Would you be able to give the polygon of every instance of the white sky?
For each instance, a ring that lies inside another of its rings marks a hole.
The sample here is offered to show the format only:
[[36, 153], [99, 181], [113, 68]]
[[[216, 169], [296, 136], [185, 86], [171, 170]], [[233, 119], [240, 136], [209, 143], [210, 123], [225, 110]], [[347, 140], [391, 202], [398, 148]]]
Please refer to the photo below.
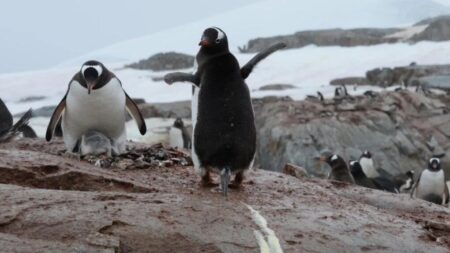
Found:
[[44, 69], [55, 65], [65, 60], [120, 41], [149, 34], [158, 31], [208, 17], [220, 12], [227, 11], [259, 0], [233, 0], [221, 1], [199, 0], [192, 1], [162, 0], [73, 0], [69, 1], [63, 0], [15, 0], [5, 1], [0, 4], [0, 73], [14, 72], [37, 69]]

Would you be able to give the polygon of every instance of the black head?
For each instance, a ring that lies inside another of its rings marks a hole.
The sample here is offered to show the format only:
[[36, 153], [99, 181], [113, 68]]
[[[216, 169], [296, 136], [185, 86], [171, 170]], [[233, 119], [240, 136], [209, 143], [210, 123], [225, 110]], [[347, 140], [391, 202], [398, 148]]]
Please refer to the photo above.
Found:
[[352, 160], [350, 161], [349, 162], [350, 170], [353, 176], [360, 176], [364, 177], [366, 176], [362, 168], [361, 164], [357, 161]]
[[439, 158], [431, 158], [428, 163], [428, 169], [431, 171], [439, 171], [441, 169], [441, 165], [440, 160]]
[[320, 157], [321, 162], [322, 161], [325, 161], [327, 164], [333, 168], [346, 167], [346, 164], [343, 158], [340, 156], [336, 154], [331, 154], [329, 155], [324, 155]]
[[361, 157], [368, 158], [368, 159], [372, 158], [372, 154], [367, 150], [366, 150], [362, 153]]
[[414, 174], [415, 174], [414, 170], [411, 170], [405, 173], [408, 178], [414, 179]]
[[173, 126], [177, 128], [182, 129], [184, 127], [184, 123], [182, 119], [181, 118], [177, 118], [174, 123]]
[[80, 72], [82, 77], [86, 83], [86, 86], [88, 90], [88, 94], [90, 94], [92, 89], [95, 89], [99, 82], [107, 73], [107, 71], [103, 64], [97, 61], [93, 60], [84, 63], [81, 68]]
[[210, 27], [205, 30], [202, 35], [201, 40], [199, 43], [200, 47], [201, 45], [201, 50], [203, 50], [209, 53], [215, 53], [228, 52], [228, 42], [226, 34], [220, 28], [214, 27]]

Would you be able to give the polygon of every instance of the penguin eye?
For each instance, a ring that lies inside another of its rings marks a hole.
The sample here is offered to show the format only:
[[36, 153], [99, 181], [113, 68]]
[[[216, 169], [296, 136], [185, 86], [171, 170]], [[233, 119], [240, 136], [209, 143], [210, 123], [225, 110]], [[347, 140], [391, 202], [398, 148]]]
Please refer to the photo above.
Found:
[[217, 44], [220, 43], [221, 40], [220, 39], [216, 39], [215, 41]]

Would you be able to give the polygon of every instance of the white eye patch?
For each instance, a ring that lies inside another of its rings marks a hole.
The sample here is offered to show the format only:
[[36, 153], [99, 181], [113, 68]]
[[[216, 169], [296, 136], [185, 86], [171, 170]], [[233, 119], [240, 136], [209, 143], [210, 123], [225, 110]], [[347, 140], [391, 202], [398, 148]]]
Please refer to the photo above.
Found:
[[331, 161], [334, 161], [338, 159], [338, 156], [336, 154], [331, 157]]
[[440, 164], [440, 160], [437, 158], [431, 158], [429, 161], [429, 163], [438, 162], [436, 163]]
[[350, 164], [352, 166], [354, 166], [356, 162], [355, 161], [351, 161]]
[[217, 36], [217, 40], [222, 40], [225, 36], [224, 32], [220, 29], [216, 27], [214, 27], [212, 28], [216, 30], [218, 34]]
[[83, 65], [81, 69], [81, 73], [82, 73], [84, 77], [84, 74], [85, 70], [89, 68], [94, 68], [97, 72], [99, 77], [102, 73], [102, 67], [99, 65]]

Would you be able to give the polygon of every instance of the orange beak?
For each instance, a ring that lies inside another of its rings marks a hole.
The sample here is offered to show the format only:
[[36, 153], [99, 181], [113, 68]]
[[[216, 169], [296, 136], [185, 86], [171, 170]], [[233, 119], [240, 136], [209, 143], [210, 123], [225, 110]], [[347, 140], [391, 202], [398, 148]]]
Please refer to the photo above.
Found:
[[88, 93], [89, 95], [94, 87], [95, 87], [96, 83], [97, 82], [88, 82], [87, 85]]
[[206, 39], [202, 39], [199, 43], [199, 46], [209, 46], [210, 44]]

